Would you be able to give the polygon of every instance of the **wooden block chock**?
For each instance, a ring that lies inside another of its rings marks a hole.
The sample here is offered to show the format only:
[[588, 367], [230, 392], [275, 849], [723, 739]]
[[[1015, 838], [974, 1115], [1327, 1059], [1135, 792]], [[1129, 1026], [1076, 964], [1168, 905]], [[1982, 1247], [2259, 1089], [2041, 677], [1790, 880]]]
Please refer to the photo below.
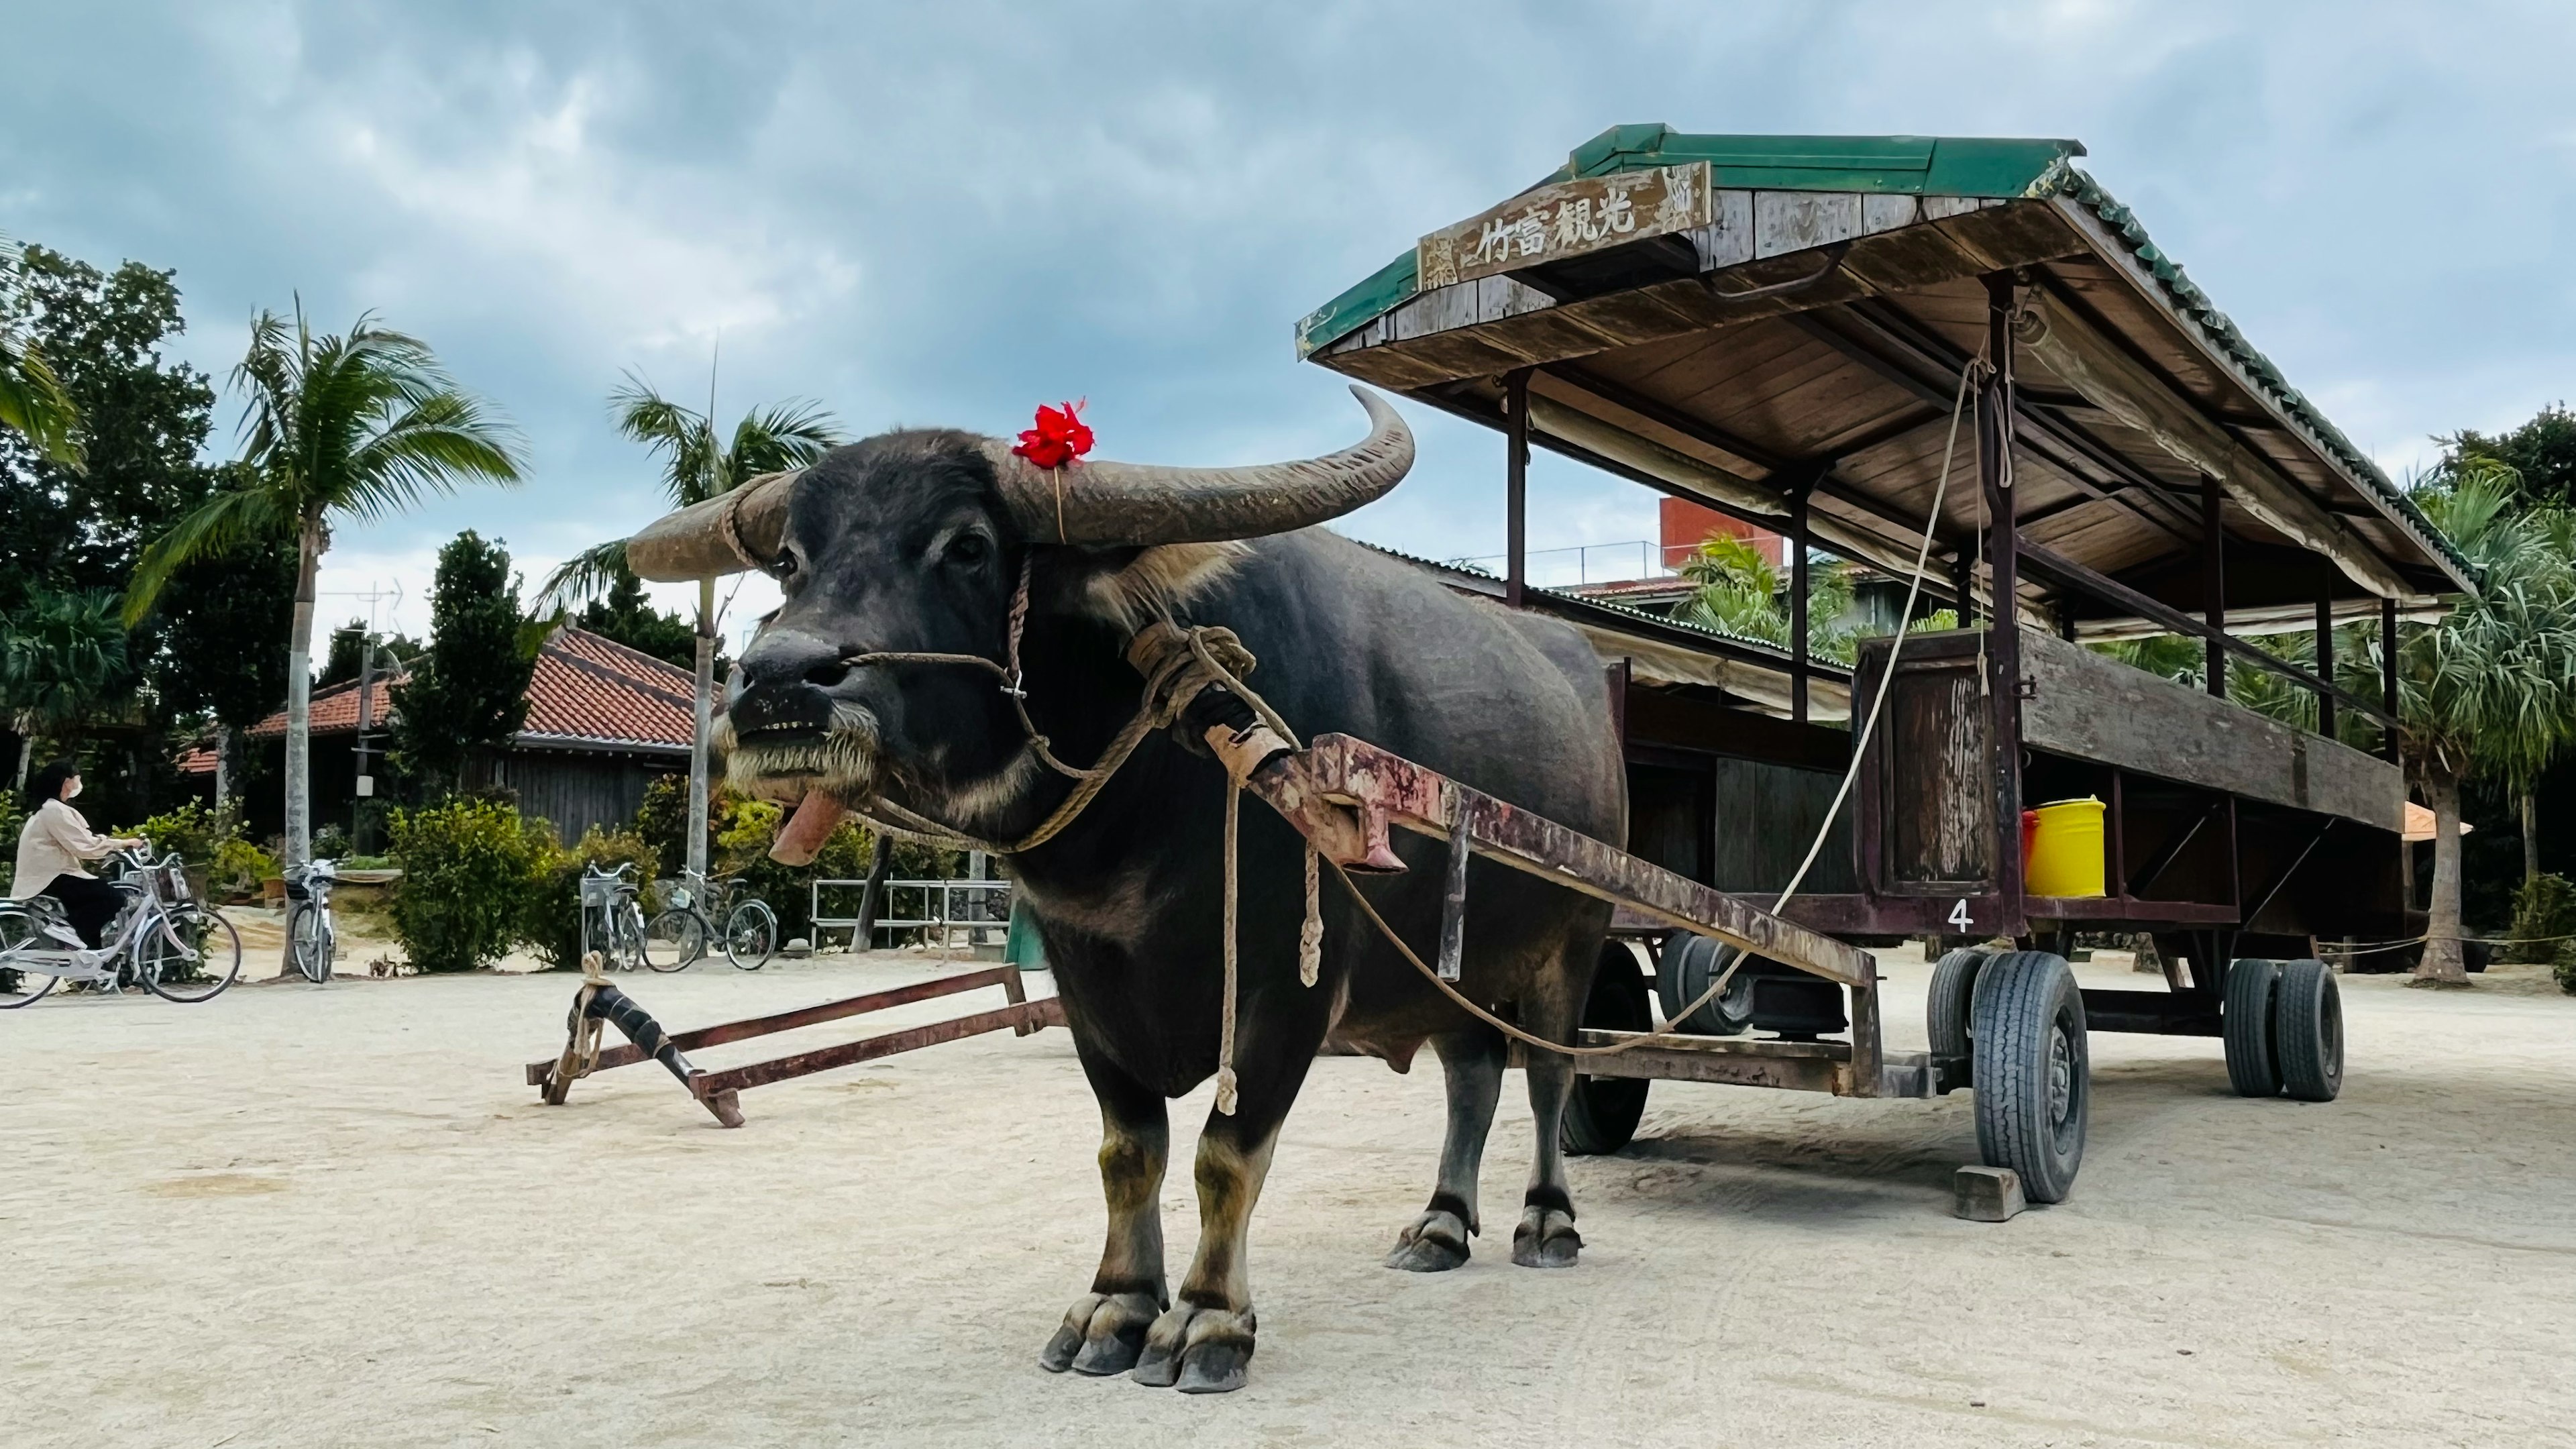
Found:
[[1965, 1220], [1985, 1222], [2007, 1222], [2027, 1206], [2018, 1174], [2011, 1168], [1972, 1165], [1959, 1168], [1954, 1175], [1954, 1215]]

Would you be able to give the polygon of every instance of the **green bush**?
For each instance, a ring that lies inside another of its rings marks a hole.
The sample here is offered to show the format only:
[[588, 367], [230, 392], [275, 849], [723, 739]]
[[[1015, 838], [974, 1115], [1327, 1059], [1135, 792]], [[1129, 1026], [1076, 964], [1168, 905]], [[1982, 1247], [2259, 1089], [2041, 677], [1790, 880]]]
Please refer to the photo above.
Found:
[[2502, 948], [2499, 960], [2523, 963], [2552, 963], [2562, 942], [2550, 939], [2576, 932], [2576, 890], [2564, 876], [2544, 872], [2526, 882], [2514, 892], [2514, 914], [2508, 936], [2513, 943]]
[[196, 801], [188, 801], [165, 813], [151, 817], [136, 825], [118, 828], [109, 834], [145, 838], [156, 857], [175, 851], [189, 864], [200, 868], [209, 867], [223, 842], [240, 838], [240, 825], [230, 812], [215, 812]]
[[391, 910], [396, 933], [414, 967], [423, 972], [460, 972], [496, 963], [516, 936], [524, 913], [536, 844], [512, 807], [494, 801], [455, 798], [435, 806], [391, 813], [392, 854], [405, 874]]
[[639, 883], [653, 879], [659, 869], [656, 849], [632, 831], [604, 832], [594, 824], [573, 847], [561, 844], [550, 823], [532, 820], [526, 827], [530, 840], [529, 870], [518, 928], [520, 939], [553, 970], [579, 969], [582, 925], [578, 883], [585, 867], [594, 863], [611, 869], [628, 862], [635, 864]]
[[2563, 991], [2576, 996], [2576, 940], [2558, 942], [2553, 961], [2553, 976]]
[[207, 871], [209, 889], [219, 899], [242, 898], [258, 894], [262, 881], [277, 874], [280, 866], [274, 856], [237, 835], [217, 843]]
[[[780, 920], [781, 939], [811, 938], [812, 883], [819, 879], [864, 879], [874, 851], [871, 831], [854, 821], [843, 821], [810, 865], [795, 868], [773, 860], [768, 853], [786, 813], [779, 805], [720, 794], [710, 814], [719, 821], [712, 863], [718, 873], [738, 876], [738, 897], [754, 896], [767, 901]], [[889, 874], [898, 879], [954, 878], [962, 873], [962, 853], [907, 841], [897, 841]]]

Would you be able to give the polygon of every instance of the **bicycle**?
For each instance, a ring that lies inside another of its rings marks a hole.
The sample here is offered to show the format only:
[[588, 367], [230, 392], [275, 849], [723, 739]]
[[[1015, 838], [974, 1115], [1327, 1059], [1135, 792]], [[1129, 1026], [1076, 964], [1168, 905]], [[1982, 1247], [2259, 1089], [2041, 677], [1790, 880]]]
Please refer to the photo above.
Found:
[[662, 973], [684, 969], [703, 949], [702, 937], [694, 946], [686, 940], [655, 940], [648, 935], [631, 862], [606, 870], [593, 863], [585, 866], [581, 884], [584, 952], [598, 951], [604, 968], [631, 971], [643, 966]]
[[336, 883], [336, 861], [317, 859], [286, 871], [285, 888], [288, 901], [287, 947], [288, 963], [316, 985], [329, 981], [336, 952], [336, 930], [330, 907], [330, 894]]
[[[765, 901], [753, 896], [725, 907], [739, 884], [738, 879], [713, 880], [693, 872], [683, 872], [681, 883], [669, 892], [669, 906], [653, 918], [648, 930], [648, 940], [668, 943], [668, 949], [685, 949], [688, 953], [681, 967], [705, 957], [710, 936], [721, 941], [727, 960], [739, 970], [759, 970], [776, 952], [779, 926], [774, 912]], [[714, 912], [724, 911], [724, 926], [720, 934], [714, 926]]]
[[174, 852], [155, 862], [144, 849], [130, 849], [112, 856], [123, 870], [117, 885], [128, 898], [100, 947], [88, 947], [69, 924], [59, 902], [43, 894], [23, 900], [0, 899], [0, 1009], [24, 1008], [65, 982], [113, 993], [137, 984], [170, 1001], [191, 1004], [213, 999], [237, 979], [243, 955], [238, 932], [222, 915], [202, 909], [188, 889], [181, 858]]

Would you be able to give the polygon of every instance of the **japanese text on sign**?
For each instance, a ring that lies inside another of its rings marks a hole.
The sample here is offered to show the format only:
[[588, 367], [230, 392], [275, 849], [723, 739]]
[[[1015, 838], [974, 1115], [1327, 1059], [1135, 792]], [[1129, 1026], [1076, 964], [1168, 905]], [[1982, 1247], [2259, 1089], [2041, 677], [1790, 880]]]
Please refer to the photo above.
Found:
[[1712, 217], [1709, 169], [1705, 161], [1561, 182], [1536, 189], [1487, 212], [1423, 237], [1416, 248], [1420, 286], [1426, 289], [1526, 267], [1619, 244], [1708, 225]]

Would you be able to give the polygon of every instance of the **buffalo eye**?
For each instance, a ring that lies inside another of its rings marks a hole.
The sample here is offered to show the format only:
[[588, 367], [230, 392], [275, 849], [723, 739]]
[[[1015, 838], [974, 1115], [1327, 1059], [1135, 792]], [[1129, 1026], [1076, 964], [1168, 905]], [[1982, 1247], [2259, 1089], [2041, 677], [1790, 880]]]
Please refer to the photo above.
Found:
[[783, 583], [792, 578], [799, 572], [799, 565], [792, 549], [783, 549], [769, 564], [767, 570], [773, 578]]
[[961, 567], [971, 568], [981, 565], [990, 557], [992, 548], [991, 542], [980, 534], [970, 532], [958, 535], [947, 544], [945, 552], [948, 561]]

